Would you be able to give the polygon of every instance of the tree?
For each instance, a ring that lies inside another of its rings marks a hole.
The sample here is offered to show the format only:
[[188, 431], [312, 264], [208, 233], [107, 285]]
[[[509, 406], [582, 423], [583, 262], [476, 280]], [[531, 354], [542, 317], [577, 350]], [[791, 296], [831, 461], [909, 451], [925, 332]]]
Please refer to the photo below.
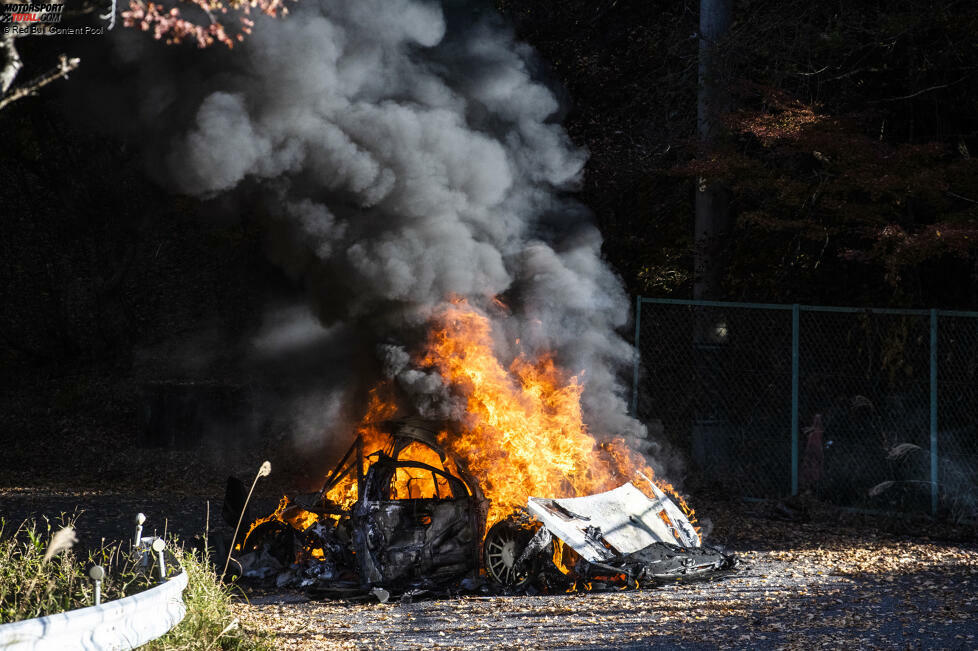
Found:
[[[203, 48], [219, 43], [230, 48], [250, 34], [254, 24], [252, 18], [253, 12], [259, 12], [272, 17], [288, 14], [284, 0], [178, 0], [189, 12], [185, 14], [178, 5], [167, 7], [157, 1], [129, 0], [128, 10], [121, 12], [124, 26], [152, 32], [155, 39], [174, 44], [191, 41]], [[17, 39], [40, 35], [57, 34], [64, 17], [79, 24], [97, 11], [98, 7], [87, 0], [80, 0], [77, 7], [67, 8], [66, 0], [49, 0], [43, 5], [44, 11], [18, 15], [26, 17], [21, 24], [6, 24], [0, 42], [3, 61], [0, 70], [0, 110], [13, 102], [36, 93], [45, 86], [59, 79], [65, 78], [81, 64], [80, 58], [61, 54], [54, 68], [18, 86], [14, 85], [24, 65], [17, 48]], [[116, 0], [112, 0], [111, 7], [99, 19], [109, 21], [106, 27], [109, 31], [115, 26]], [[0, 0], [6, 6], [14, 5], [21, 0]], [[233, 29], [227, 19], [230, 15], [238, 18]], [[89, 23], [88, 29], [97, 29]]]
[[973, 38], [978, 19], [974, 3], [952, 0], [928, 12], [908, 0], [886, 6], [848, 5], [843, 9], [799, 1], [783, 7], [751, 2], [737, 7], [745, 16], [733, 24], [722, 44], [722, 76], [730, 81], [730, 108], [721, 115], [726, 141], [672, 170], [690, 180], [711, 179], [729, 189], [737, 204], [721, 279], [723, 296], [754, 301], [974, 308], [978, 295], [978, 204], [978, 114], [974, 112], [978, 47]]
[[[59, 79], [64, 78], [81, 63], [79, 58], [71, 58], [64, 54], [59, 55], [57, 66], [17, 87], [13, 86], [23, 66], [17, 47], [17, 39], [25, 37], [49, 33], [64, 15], [64, 0], [53, 0], [44, 4], [45, 11], [24, 13], [12, 11], [18, 0], [3, 0], [4, 16], [19, 16], [25, 18], [24, 22], [12, 23], [3, 23], [4, 29], [0, 42], [0, 50], [3, 54], [3, 66], [0, 70], [0, 110], [17, 100], [35, 93], [41, 88]], [[74, 13], [78, 14], [94, 12], [94, 7], [87, 6]]]
[[[246, 34], [250, 34], [254, 24], [251, 18], [253, 10], [273, 17], [289, 13], [284, 0], [207, 0], [180, 0], [191, 9], [191, 17], [187, 18], [176, 5], [168, 9], [159, 3], [140, 0], [129, 0], [129, 9], [122, 13], [125, 27], [137, 27], [143, 31], [153, 31], [154, 38], [173, 44], [189, 40], [196, 42], [199, 47], [204, 48], [220, 42], [230, 48], [236, 43], [243, 40]], [[229, 14], [237, 14], [239, 26], [237, 31], [229, 29], [219, 17]]]

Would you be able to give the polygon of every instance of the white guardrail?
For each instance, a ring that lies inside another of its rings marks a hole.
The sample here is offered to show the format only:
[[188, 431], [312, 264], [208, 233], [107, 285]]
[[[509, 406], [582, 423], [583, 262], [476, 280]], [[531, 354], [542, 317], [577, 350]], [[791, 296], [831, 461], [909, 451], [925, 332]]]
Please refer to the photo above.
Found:
[[0, 625], [0, 649], [22, 651], [31, 650], [58, 651], [70, 649], [117, 650], [135, 648], [163, 635], [178, 624], [185, 616], [186, 608], [181, 596], [188, 583], [186, 571], [155, 587], [131, 596], [98, 605], [32, 619]]

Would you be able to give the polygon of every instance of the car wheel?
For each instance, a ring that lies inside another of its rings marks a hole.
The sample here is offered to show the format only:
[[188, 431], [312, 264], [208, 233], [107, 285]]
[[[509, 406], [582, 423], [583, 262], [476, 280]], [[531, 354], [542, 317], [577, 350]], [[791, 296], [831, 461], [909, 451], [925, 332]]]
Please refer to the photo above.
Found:
[[530, 578], [530, 573], [526, 567], [517, 568], [516, 563], [534, 533], [511, 522], [504, 520], [492, 526], [486, 536], [484, 546], [484, 565], [490, 580], [497, 584], [507, 587], [519, 587], [527, 583]]

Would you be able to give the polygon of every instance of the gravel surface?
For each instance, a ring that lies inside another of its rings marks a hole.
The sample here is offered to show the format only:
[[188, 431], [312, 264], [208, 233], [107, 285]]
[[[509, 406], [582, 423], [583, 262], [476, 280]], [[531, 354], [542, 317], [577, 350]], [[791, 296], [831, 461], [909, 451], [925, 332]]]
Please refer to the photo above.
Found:
[[[734, 573], [709, 581], [666, 585], [639, 591], [516, 597], [469, 597], [383, 604], [370, 601], [310, 601], [302, 593], [256, 594], [236, 606], [246, 628], [267, 628], [277, 636], [276, 647], [285, 649], [344, 648], [415, 648], [435, 646], [451, 648], [799, 648], [923, 648], [978, 649], [978, 553], [973, 530], [937, 528], [927, 522], [856, 520], [827, 511], [808, 521], [783, 522], [773, 518], [785, 511], [765, 505], [711, 504], [701, 498], [699, 512], [715, 517], [711, 540], [738, 552], [742, 564]], [[92, 493], [0, 487], [0, 515], [10, 523], [35, 515], [83, 510], [77, 526], [83, 545], [131, 535], [131, 518], [138, 510], [147, 514], [148, 533], [166, 528], [188, 539], [203, 532], [207, 499], [211, 499], [211, 532], [220, 531], [220, 495], [152, 494], [122, 487]]]
[[784, 523], [745, 513], [728, 517], [727, 528], [737, 521], [750, 534], [731, 542], [743, 562], [737, 572], [711, 581], [673, 584], [647, 590], [523, 597], [471, 597], [387, 604], [308, 600], [295, 592], [257, 597], [249, 604], [240, 604], [241, 617], [248, 625], [273, 630], [281, 649], [339, 648], [563, 648], [923, 648], [978, 649], [978, 549], [973, 544], [940, 542], [838, 527], [835, 523]]

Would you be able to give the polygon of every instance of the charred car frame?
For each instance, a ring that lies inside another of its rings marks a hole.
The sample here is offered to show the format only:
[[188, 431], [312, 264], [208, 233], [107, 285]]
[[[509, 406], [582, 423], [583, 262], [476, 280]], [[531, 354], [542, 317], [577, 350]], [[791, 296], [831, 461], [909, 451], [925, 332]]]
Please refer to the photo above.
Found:
[[[652, 482], [644, 477], [646, 492], [631, 482], [597, 495], [563, 499], [529, 497], [527, 507], [485, 530], [489, 503], [480, 486], [461, 460], [450, 455], [437, 441], [438, 424], [420, 420], [396, 420], [381, 424], [388, 444], [365, 458], [363, 437], [357, 438], [317, 493], [282, 502], [274, 514], [260, 519], [234, 543], [241, 575], [274, 580], [278, 586], [304, 587], [337, 596], [370, 590], [405, 592], [440, 589], [515, 591], [525, 590], [564, 591], [577, 587], [592, 588], [612, 584], [635, 587], [670, 578], [699, 576], [733, 567], [734, 557], [700, 544], [699, 535], [682, 511]], [[237, 519], [243, 507], [243, 485], [231, 478], [225, 500], [225, 517]], [[356, 497], [351, 508], [342, 508], [327, 497], [336, 486], [355, 481]], [[416, 460], [419, 445], [430, 464]]]

